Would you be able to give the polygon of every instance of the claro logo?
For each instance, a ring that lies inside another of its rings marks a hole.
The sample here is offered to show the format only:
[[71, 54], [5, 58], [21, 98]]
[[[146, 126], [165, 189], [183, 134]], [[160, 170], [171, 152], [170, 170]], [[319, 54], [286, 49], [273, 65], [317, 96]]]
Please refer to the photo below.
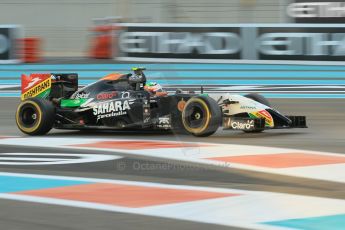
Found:
[[254, 120], [248, 120], [246, 121], [235, 121], [231, 122], [231, 125], [232, 129], [245, 130], [250, 130], [254, 128]]
[[295, 18], [340, 18], [345, 17], [345, 2], [329, 2], [317, 1], [315, 2], [293, 3], [288, 6], [287, 8], [287, 12], [288, 16]]
[[96, 97], [98, 100], [104, 100], [111, 99], [117, 96], [119, 94], [115, 91], [110, 91], [112, 92], [106, 92], [98, 94]]
[[[239, 54], [242, 59], [259, 59], [259, 55], [268, 55], [275, 56], [279, 55], [288, 56], [345, 56], [345, 33], [309, 32], [275, 32], [258, 34], [258, 28], [242, 28], [241, 38], [239, 34], [229, 32], [215, 33], [168, 32], [123, 32], [120, 37], [120, 47], [122, 52], [129, 54], [145, 54], [150, 58], [150, 55], [165, 54], [164, 58], [175, 57], [174, 55], [187, 54], [191, 55], [197, 53], [194, 58], [211, 57], [215, 55], [223, 55], [222, 57], [227, 58], [227, 55]], [[272, 28], [272, 30], [276, 30], [280, 28]]]

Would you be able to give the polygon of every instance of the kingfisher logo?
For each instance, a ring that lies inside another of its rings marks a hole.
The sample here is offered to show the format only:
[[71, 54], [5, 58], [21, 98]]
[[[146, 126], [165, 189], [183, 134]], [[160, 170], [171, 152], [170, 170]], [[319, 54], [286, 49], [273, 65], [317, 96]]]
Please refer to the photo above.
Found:
[[41, 79], [37, 77], [35, 78], [33, 78], [24, 89], [29, 89], [30, 88], [38, 82], [42, 80]]
[[51, 81], [50, 74], [31, 74], [30, 76], [22, 75], [22, 92], [21, 99], [24, 100], [31, 97], [35, 97], [40, 95], [41, 94], [42, 94], [51, 88]]

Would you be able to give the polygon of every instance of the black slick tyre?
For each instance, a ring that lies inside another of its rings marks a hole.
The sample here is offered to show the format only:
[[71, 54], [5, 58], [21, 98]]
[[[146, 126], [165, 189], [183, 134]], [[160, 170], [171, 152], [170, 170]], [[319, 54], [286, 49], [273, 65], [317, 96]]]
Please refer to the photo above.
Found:
[[54, 124], [55, 120], [55, 109], [51, 102], [40, 98], [30, 98], [23, 101], [18, 105], [16, 112], [16, 123], [19, 129], [24, 133], [30, 135], [43, 135], [49, 132], [52, 128]]
[[189, 133], [195, 136], [200, 137], [204, 137], [209, 136], [215, 133], [221, 124], [222, 120], [222, 113], [221, 109], [215, 100], [209, 97], [203, 96], [196, 96], [188, 100], [182, 112], [182, 123], [185, 130]]
[[271, 107], [271, 105], [269, 101], [263, 96], [259, 94], [254, 93], [250, 94], [244, 95], [244, 97], [248, 98], [260, 103], [265, 105], [269, 107]]

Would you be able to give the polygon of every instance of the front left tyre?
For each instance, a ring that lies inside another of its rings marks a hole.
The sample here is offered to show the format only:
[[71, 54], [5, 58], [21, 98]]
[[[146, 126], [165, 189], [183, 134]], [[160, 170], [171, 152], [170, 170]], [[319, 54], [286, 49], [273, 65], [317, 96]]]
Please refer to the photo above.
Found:
[[187, 101], [182, 112], [182, 121], [184, 129], [189, 133], [195, 136], [200, 137], [204, 137], [209, 136], [216, 132], [221, 124], [222, 120], [222, 113], [221, 109], [215, 100], [209, 97], [201, 96], [193, 97]]
[[30, 135], [43, 135], [49, 132], [52, 128], [54, 124], [55, 120], [55, 108], [51, 102], [40, 98], [29, 98], [29, 99], [22, 101], [17, 108], [16, 115], [16, 123], [19, 129], [24, 133]]
[[251, 93], [251, 94], [244, 95], [244, 97], [248, 98], [260, 103], [269, 107], [272, 107], [270, 101], [269, 103], [268, 99], [263, 96], [263, 95], [255, 93]]

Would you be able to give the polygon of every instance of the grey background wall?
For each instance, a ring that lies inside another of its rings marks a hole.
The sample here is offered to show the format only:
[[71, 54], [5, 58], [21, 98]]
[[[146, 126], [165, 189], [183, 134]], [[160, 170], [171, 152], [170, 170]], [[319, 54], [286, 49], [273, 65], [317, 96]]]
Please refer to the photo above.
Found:
[[92, 19], [110, 16], [121, 16], [128, 22], [197, 23], [275, 23], [285, 21], [281, 11], [288, 0], [0, 0], [0, 24], [17, 24], [22, 25], [25, 30], [25, 36], [39, 36], [44, 40], [44, 56], [85, 56], [87, 52], [90, 36], [89, 30], [92, 25]]

